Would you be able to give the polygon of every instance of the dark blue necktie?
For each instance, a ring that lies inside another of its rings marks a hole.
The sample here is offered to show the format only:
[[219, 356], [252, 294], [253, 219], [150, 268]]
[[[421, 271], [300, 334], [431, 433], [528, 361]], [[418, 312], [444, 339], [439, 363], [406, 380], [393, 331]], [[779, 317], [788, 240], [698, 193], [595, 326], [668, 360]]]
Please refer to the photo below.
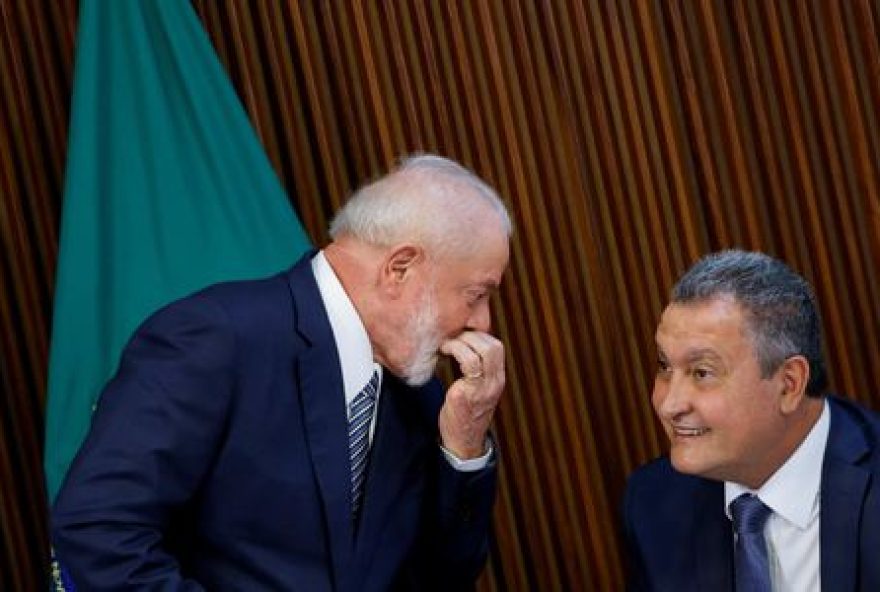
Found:
[[770, 576], [766, 545], [763, 530], [764, 526], [772, 511], [757, 497], [751, 494], [742, 494], [731, 503], [730, 510], [737, 538], [735, 549], [735, 579], [737, 592], [771, 592]]

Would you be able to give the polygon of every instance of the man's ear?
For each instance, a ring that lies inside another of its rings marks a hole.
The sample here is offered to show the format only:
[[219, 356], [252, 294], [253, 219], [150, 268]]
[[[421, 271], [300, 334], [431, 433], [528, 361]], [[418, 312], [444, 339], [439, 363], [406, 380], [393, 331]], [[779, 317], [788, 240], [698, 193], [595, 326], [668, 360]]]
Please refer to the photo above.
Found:
[[383, 261], [380, 276], [381, 289], [394, 298], [400, 294], [406, 282], [411, 276], [416, 267], [425, 260], [425, 252], [421, 246], [409, 243], [404, 243], [390, 248]]
[[777, 372], [781, 373], [782, 385], [783, 389], [780, 403], [781, 407], [781, 411], [785, 414], [791, 413], [798, 409], [803, 398], [806, 394], [806, 389], [810, 375], [810, 369], [808, 360], [803, 355], [794, 355], [785, 360]]

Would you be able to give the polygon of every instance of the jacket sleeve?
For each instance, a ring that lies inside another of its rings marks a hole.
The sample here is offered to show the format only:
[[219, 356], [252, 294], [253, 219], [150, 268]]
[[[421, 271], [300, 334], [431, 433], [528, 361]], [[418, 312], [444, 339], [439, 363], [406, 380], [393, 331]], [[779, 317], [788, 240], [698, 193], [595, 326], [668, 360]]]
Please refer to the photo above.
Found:
[[221, 308], [203, 296], [196, 296], [168, 306], [143, 323], [124, 350], [118, 371], [101, 395], [88, 436], [71, 467], [55, 503], [51, 516], [53, 549], [59, 566], [53, 570], [81, 590], [157, 589], [168, 590], [201, 590], [200, 585], [181, 574], [182, 545], [174, 528], [185, 518], [187, 505], [209, 467], [221, 441], [232, 394], [231, 358], [234, 354], [234, 338]]
[[434, 461], [433, 481], [428, 489], [431, 493], [420, 535], [420, 544], [408, 571], [406, 584], [397, 586], [401, 589], [432, 591], [471, 590], [485, 565], [488, 554], [492, 511], [496, 495], [497, 479], [496, 446], [489, 464], [482, 470], [471, 472], [458, 471], [451, 466], [438, 444]]

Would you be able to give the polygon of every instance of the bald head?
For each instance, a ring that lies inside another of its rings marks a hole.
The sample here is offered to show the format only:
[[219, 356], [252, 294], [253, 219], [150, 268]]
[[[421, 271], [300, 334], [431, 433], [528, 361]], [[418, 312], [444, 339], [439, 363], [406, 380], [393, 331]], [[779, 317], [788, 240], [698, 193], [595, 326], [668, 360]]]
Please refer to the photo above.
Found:
[[339, 212], [330, 227], [330, 233], [333, 240], [345, 237], [354, 238], [374, 246], [385, 247], [407, 242], [421, 244], [434, 256], [469, 256], [481, 246], [481, 237], [488, 232], [503, 232], [506, 237], [511, 234], [511, 220], [506, 208], [492, 188], [470, 171], [452, 160], [433, 155], [420, 155], [405, 159], [400, 166], [384, 177], [358, 190]]

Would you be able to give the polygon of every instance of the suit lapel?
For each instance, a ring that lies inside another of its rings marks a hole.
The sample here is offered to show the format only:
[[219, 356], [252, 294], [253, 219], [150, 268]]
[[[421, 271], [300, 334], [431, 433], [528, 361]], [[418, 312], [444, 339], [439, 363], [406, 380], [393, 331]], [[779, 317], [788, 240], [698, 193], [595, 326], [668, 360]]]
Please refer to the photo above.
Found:
[[397, 523], [401, 520], [415, 520], [419, 517], [401, 512], [402, 491], [415, 486], [415, 476], [410, 466], [421, 457], [428, 434], [419, 431], [416, 420], [407, 412], [413, 401], [405, 401], [401, 399], [419, 397], [420, 391], [404, 386], [400, 380], [386, 372], [384, 376], [374, 441], [372, 446], [361, 516], [357, 534], [357, 552], [364, 564], [369, 565], [379, 545], [376, 544], [387, 530], [399, 530]]
[[306, 256], [289, 273], [290, 288], [294, 303], [297, 330], [309, 346], [297, 358], [294, 370], [297, 378], [312, 469], [316, 477], [321, 497], [334, 574], [335, 588], [342, 589], [351, 559], [353, 531], [350, 510], [349, 461], [348, 456], [346, 414], [340, 364], [332, 332], [311, 267], [311, 256]]
[[821, 493], [820, 531], [821, 577], [824, 588], [832, 584], [835, 590], [856, 590], [855, 574], [857, 570], [859, 525], [870, 474], [855, 464], [870, 450], [861, 429], [836, 400], [829, 398], [831, 421], [823, 466]]
[[695, 559], [699, 585], [696, 589], [715, 592], [733, 590], [733, 536], [729, 520], [724, 512], [724, 491], [722, 482], [707, 481], [702, 484], [694, 505], [693, 516], [704, 517], [693, 524], [695, 530], [693, 555]]

